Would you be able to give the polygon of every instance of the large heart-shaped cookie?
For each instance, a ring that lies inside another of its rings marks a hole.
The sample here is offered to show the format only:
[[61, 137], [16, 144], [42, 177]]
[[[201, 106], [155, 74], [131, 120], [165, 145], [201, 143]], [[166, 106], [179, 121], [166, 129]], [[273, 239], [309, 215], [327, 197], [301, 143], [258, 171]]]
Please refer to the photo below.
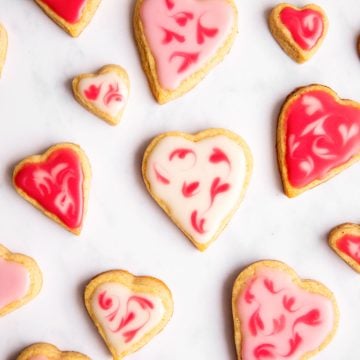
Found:
[[91, 20], [97, 9], [101, 1], [102, 0], [34, 0], [40, 7], [51, 19], [72, 36], [74, 37], [78, 37]]
[[166, 326], [173, 313], [173, 302], [171, 292], [164, 283], [155, 278], [142, 276], [138, 277], [121, 270], [112, 270], [97, 276], [87, 285], [84, 296], [85, 304], [89, 314], [110, 351], [114, 359], [121, 359], [127, 355], [136, 351], [147, 343]]
[[313, 280], [301, 280], [293, 270], [283, 263], [276, 261], [265, 260], [254, 263], [241, 272], [235, 282], [232, 297], [232, 305], [237, 355], [239, 360], [287, 359], [292, 360], [307, 359], [323, 349], [332, 339], [338, 326], [339, 316], [337, 305], [333, 294], [322, 284]]
[[350, 266], [356, 271], [360, 273], [360, 225], [349, 223], [345, 223], [334, 228], [330, 233], [328, 239], [330, 247]]
[[128, 76], [125, 70], [119, 66], [115, 65], [106, 65], [100, 69], [96, 74], [82, 74], [74, 78], [72, 84], [73, 92], [76, 100], [88, 110], [94, 114], [107, 122], [111, 125], [117, 125], [122, 115], [128, 100], [130, 84]]
[[164, 103], [180, 96], [195, 86], [215, 65], [219, 63], [230, 50], [237, 31], [237, 10], [233, 0], [137, 0], [135, 8], [134, 18], [135, 36], [141, 57], [142, 64], [154, 96], [159, 103]]
[[19, 194], [49, 217], [63, 226], [74, 234], [79, 235], [83, 224], [83, 219], [86, 212], [91, 173], [89, 162], [85, 154], [79, 146], [71, 143], [63, 143], [51, 147], [42, 155], [37, 155], [31, 156], [23, 160], [15, 167], [13, 177], [13, 183], [16, 190]]
[[8, 42], [7, 32], [4, 26], [0, 24], [0, 75], [1, 77], [2, 70], [5, 63], [6, 57], [7, 52]]
[[42, 285], [42, 274], [36, 262], [31, 258], [22, 254], [13, 253], [8, 250], [4, 246], [0, 245], [0, 317], [24, 305], [37, 296], [41, 289]]
[[274, 37], [285, 52], [294, 60], [300, 64], [311, 58], [321, 45], [327, 33], [328, 27], [328, 21], [325, 12], [318, 6], [313, 4], [300, 8], [287, 4], [278, 4], [271, 12], [269, 18], [269, 23], [270, 29]]
[[67, 351], [62, 351], [53, 345], [46, 343], [36, 343], [24, 349], [18, 356], [16, 360], [91, 360], [87, 356], [77, 352]]
[[205, 250], [218, 236], [229, 221], [240, 203], [250, 179], [252, 167], [252, 160], [250, 151], [247, 145], [238, 135], [223, 129], [209, 129], [193, 135], [179, 132], [170, 132], [159, 135], [151, 142], [144, 154], [142, 170], [145, 183], [150, 194], [166, 213], [199, 250]]
[[287, 196], [293, 197], [331, 178], [360, 159], [360, 104], [353, 101], [340, 99], [334, 91], [322, 85], [312, 85], [298, 89], [288, 96], [282, 108], [279, 118], [277, 136], [277, 146], [279, 167], [281, 172], [284, 190]]

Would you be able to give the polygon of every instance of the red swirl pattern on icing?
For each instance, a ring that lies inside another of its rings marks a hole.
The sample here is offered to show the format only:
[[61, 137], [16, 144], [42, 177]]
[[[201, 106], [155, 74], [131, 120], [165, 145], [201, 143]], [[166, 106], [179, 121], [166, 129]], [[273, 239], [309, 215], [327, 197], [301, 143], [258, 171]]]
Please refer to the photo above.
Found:
[[[123, 98], [122, 94], [120, 93], [119, 84], [116, 82], [112, 84], [109, 84], [107, 90], [102, 99], [103, 104], [107, 106], [108, 106], [113, 102], [120, 102], [124, 99]], [[98, 100], [103, 83], [97, 86], [95, 84], [91, 84], [88, 88], [84, 90], [84, 94], [87, 99], [93, 101]]]
[[336, 243], [336, 248], [337, 246], [338, 250], [352, 258], [355, 261], [360, 265], [360, 236], [353, 235], [349, 234], [339, 238]]
[[51, 153], [45, 161], [40, 163], [25, 163], [22, 168], [18, 171], [14, 180], [16, 186], [25, 192], [28, 196], [36, 201], [47, 211], [56, 216], [67, 226], [72, 229], [78, 228], [82, 223], [84, 202], [83, 185], [84, 177], [80, 157], [75, 151], [69, 148], [59, 148]]
[[285, 7], [280, 13], [280, 20], [289, 31], [294, 41], [304, 50], [311, 50], [317, 43], [321, 37], [323, 33], [324, 29], [324, 20], [321, 13], [313, 9], [304, 9], [300, 10], [289, 7]]
[[256, 274], [248, 282], [246, 287], [239, 297], [238, 302], [238, 312], [240, 316], [243, 336], [242, 347], [242, 358], [254, 360], [277, 359], [298, 360], [306, 353], [315, 349], [321, 344], [332, 329], [333, 323], [333, 312], [331, 302], [324, 296], [307, 292], [293, 284], [289, 275], [278, 270], [266, 269]]
[[121, 300], [118, 296], [109, 294], [105, 290], [98, 295], [98, 304], [101, 310], [105, 312], [104, 316], [106, 319], [108, 325], [108, 329], [113, 333], [119, 333], [122, 337], [125, 344], [129, 343], [133, 340], [140, 330], [144, 328], [147, 325], [151, 318], [151, 313], [155, 308], [153, 303], [149, 300], [142, 296], [133, 295], [128, 298], [125, 303], [121, 303]]
[[73, 24], [77, 23], [80, 19], [87, 1], [88, 0], [40, 0], [45, 4], [60, 17], [69, 23]]
[[286, 131], [286, 163], [289, 183], [298, 189], [305, 186], [316, 180], [321, 180], [332, 170], [344, 164], [360, 152], [360, 110], [355, 107], [338, 103], [331, 95], [324, 91], [314, 90], [305, 93], [295, 99], [287, 109], [284, 124]]

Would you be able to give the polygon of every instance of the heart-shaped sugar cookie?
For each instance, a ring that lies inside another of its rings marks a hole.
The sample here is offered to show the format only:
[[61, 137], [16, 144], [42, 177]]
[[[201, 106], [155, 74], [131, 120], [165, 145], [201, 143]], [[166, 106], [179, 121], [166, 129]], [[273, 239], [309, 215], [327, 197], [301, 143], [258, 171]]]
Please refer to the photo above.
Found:
[[0, 316], [3, 316], [13, 311], [27, 303], [37, 296], [41, 289], [42, 285], [42, 274], [36, 262], [31, 258], [22, 254], [13, 253], [8, 250], [4, 246], [0, 245]]
[[232, 306], [234, 323], [235, 339], [238, 360], [286, 359], [291, 360], [307, 359], [319, 352], [331, 341], [337, 329], [339, 318], [338, 308], [333, 294], [322, 284], [313, 280], [301, 280], [293, 270], [283, 263], [276, 261], [265, 260], [254, 263], [241, 272], [234, 283], [232, 298]]
[[277, 136], [278, 161], [283, 183], [284, 190], [287, 196], [293, 197], [331, 178], [360, 159], [360, 104], [353, 101], [340, 99], [334, 91], [322, 85], [311, 85], [299, 89], [288, 96], [282, 108], [279, 118]]
[[144, 71], [148, 78], [149, 84], [154, 96], [159, 103], [165, 103], [182, 95], [197, 85], [212, 68], [219, 63], [230, 50], [237, 31], [237, 9], [233, 0], [137, 0], [135, 7], [134, 20], [135, 36], [139, 50]]
[[343, 260], [356, 271], [360, 273], [360, 225], [349, 223], [345, 223], [334, 228], [330, 233], [328, 239], [330, 247], [336, 252], [339, 256]]
[[85, 154], [79, 146], [71, 143], [63, 143], [51, 147], [42, 155], [37, 155], [31, 156], [22, 161], [15, 167], [13, 177], [13, 183], [16, 190], [19, 194], [46, 215], [76, 235], [80, 234], [83, 223], [83, 219], [86, 212], [90, 181], [91, 174], [90, 165]]
[[87, 356], [77, 352], [67, 351], [63, 352], [53, 345], [46, 343], [36, 343], [24, 349], [19, 355], [16, 360], [91, 360]]
[[252, 160], [250, 151], [246, 143], [237, 135], [227, 130], [221, 129], [209, 129], [193, 135], [179, 132], [170, 132], [159, 135], [151, 142], [144, 154], [142, 170], [144, 181], [150, 194], [172, 220], [199, 250], [205, 250], [218, 236], [229, 221], [241, 202], [250, 179], [252, 167]]
[[77, 37], [90, 22], [98, 7], [101, 1], [102, 0], [34, 0], [40, 7], [52, 20], [73, 37]]
[[83, 74], [78, 76], [73, 79], [72, 86], [75, 99], [88, 110], [111, 125], [117, 125], [122, 115], [128, 100], [130, 85], [129, 79], [125, 70], [119, 66], [115, 65], [106, 65], [94, 74]]
[[110, 351], [114, 359], [121, 359], [127, 355], [136, 351], [147, 343], [166, 326], [173, 313], [173, 302], [171, 292], [164, 283], [155, 278], [142, 276], [138, 277], [121, 270], [114, 270], [101, 274], [96, 277], [87, 285], [84, 296], [85, 304], [89, 314]]
[[4, 26], [0, 24], [0, 75], [1, 77], [2, 70], [5, 63], [6, 57], [7, 52], [8, 42], [7, 32]]
[[278, 4], [271, 12], [269, 18], [269, 23], [270, 29], [274, 37], [285, 52], [294, 60], [301, 64], [311, 58], [321, 45], [328, 29], [328, 21], [325, 12], [318, 6], [313, 4], [300, 8], [287, 4]]

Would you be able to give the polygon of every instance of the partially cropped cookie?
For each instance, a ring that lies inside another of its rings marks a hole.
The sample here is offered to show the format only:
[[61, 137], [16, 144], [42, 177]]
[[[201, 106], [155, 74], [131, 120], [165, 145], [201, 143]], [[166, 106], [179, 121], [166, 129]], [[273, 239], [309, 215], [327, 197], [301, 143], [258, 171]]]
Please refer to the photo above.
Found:
[[114, 270], [100, 274], [90, 281], [85, 290], [84, 299], [87, 310], [114, 359], [119, 360], [136, 351], [145, 345], [167, 325], [173, 313], [173, 302], [171, 292], [163, 282], [155, 278], [146, 276], [136, 276], [122, 270]]
[[339, 320], [339, 313], [335, 298], [331, 291], [319, 282], [312, 280], [303, 280], [287, 265], [277, 261], [265, 260], [254, 263], [243, 270], [237, 278], [234, 284], [232, 298], [232, 304], [237, 360], [287, 359], [292, 360], [308, 359], [316, 354], [329, 344], [336, 332]]
[[239, 206], [250, 180], [252, 168], [252, 156], [249, 148], [243, 139], [236, 134], [224, 129], [209, 129], [193, 135], [180, 132], [172, 132], [161, 134], [154, 139], [147, 148], [144, 155], [142, 167], [143, 178], [149, 193], [170, 218], [199, 250], [205, 250], [220, 234]]
[[20, 195], [50, 218], [58, 223], [74, 234], [79, 235], [83, 225], [83, 221], [86, 211], [90, 184], [91, 172], [89, 161], [83, 150], [77, 145], [69, 143], [62, 143], [50, 147], [43, 155], [34, 155], [27, 158], [22, 161], [15, 167], [13, 175], [13, 184], [16, 190]]
[[8, 39], [7, 32], [5, 28], [1, 23], [0, 26], [0, 77], [1, 75], [6, 58], [8, 45]]
[[53, 345], [46, 343], [36, 343], [24, 349], [18, 356], [15, 360], [90, 360], [90, 358], [80, 353], [71, 351], [62, 351]]
[[126, 106], [128, 100], [130, 88], [130, 82], [126, 71], [121, 67], [117, 65], [106, 65], [97, 72], [93, 74], [82, 74], [74, 78], [72, 82], [72, 87], [75, 99], [84, 107], [89, 111], [111, 125], [117, 125], [119, 122]]
[[134, 25], [135, 37], [141, 58], [142, 65], [147, 77], [153, 94], [157, 101], [162, 104], [181, 96], [198, 84], [213, 67], [219, 63], [230, 50], [237, 31], [237, 10], [234, 0], [136, 0], [134, 16]]
[[296, 62], [302, 63], [310, 59], [320, 47], [327, 33], [328, 27], [328, 19], [323, 9], [315, 4], [310, 4], [301, 8], [285, 3], [281, 3], [273, 8], [269, 16], [269, 24], [271, 32], [283, 50]]
[[92, 19], [101, 1], [102, 0], [34, 0], [47, 15], [58, 25], [69, 34], [74, 37], [80, 36], [80, 34]]
[[2, 245], [0, 245], [0, 317], [9, 313], [24, 305], [37, 296], [41, 289], [42, 285], [42, 274], [36, 262], [32, 258], [22, 254], [17, 253], [13, 253]]
[[356, 271], [360, 273], [360, 225], [356, 224], [347, 223], [338, 226], [333, 229], [330, 233], [328, 239], [330, 247], [334, 250], [337, 255], [343, 260], [352, 268]]
[[277, 144], [278, 160], [285, 194], [291, 198], [326, 181], [356, 162], [360, 159], [360, 103], [350, 100], [341, 100], [334, 91], [322, 85], [311, 85], [297, 89], [287, 97], [282, 107], [279, 117], [277, 135]]

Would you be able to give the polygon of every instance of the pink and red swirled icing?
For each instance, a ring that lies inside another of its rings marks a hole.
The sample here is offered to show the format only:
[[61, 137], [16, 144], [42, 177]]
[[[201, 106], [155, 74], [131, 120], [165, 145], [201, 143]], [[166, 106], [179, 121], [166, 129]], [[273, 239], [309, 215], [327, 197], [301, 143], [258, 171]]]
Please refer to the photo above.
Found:
[[338, 250], [343, 253], [352, 258], [356, 263], [360, 265], [360, 236], [358, 235], [346, 234], [337, 240], [335, 245]]

